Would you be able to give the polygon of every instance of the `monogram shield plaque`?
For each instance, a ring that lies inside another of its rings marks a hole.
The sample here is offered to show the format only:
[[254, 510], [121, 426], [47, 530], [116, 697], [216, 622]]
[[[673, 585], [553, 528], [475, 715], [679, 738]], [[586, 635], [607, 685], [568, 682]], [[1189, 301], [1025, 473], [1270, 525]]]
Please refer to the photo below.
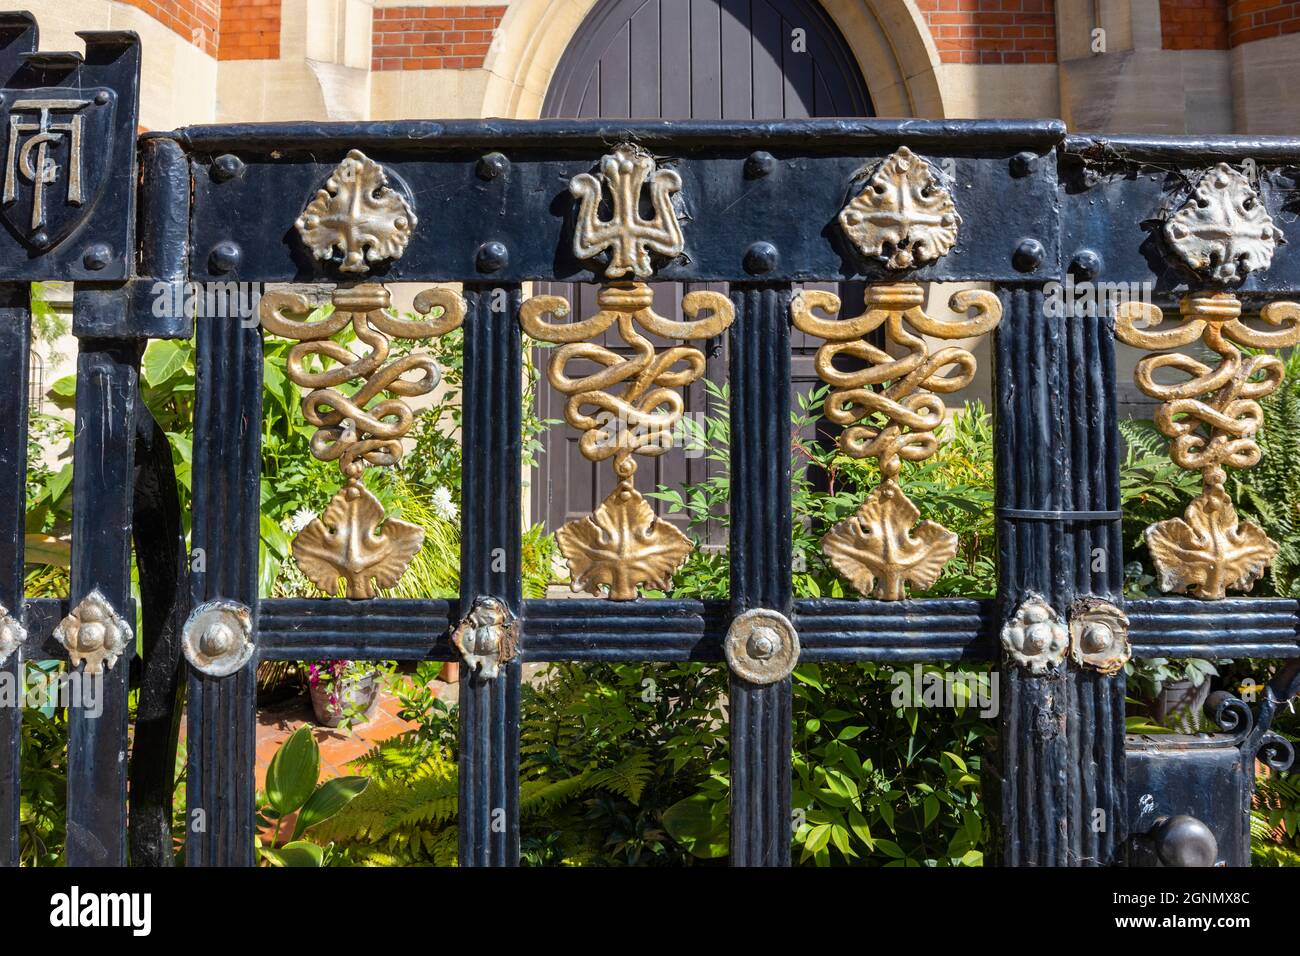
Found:
[[48, 88], [16, 91], [5, 97], [0, 110], [0, 123], [5, 135], [3, 183], [0, 216], [17, 238], [37, 251], [50, 249], [72, 234], [90, 213], [105, 185], [114, 136], [115, 92], [104, 88], [75, 89]]

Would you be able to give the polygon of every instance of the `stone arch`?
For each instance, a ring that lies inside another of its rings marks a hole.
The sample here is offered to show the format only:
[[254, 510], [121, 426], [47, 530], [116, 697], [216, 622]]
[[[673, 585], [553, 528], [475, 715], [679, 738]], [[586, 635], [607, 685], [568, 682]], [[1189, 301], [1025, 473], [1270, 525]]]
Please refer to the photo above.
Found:
[[[821, 0], [822, 6], [838, 28], [851, 49], [867, 85], [877, 115], [884, 117], [919, 117], [940, 118], [945, 115], [937, 73], [940, 58], [915, 0]], [[508, 7], [484, 64], [488, 75], [482, 110], [484, 116], [515, 118], [539, 118], [547, 90], [563, 54], [598, 0], [516, 0]]]

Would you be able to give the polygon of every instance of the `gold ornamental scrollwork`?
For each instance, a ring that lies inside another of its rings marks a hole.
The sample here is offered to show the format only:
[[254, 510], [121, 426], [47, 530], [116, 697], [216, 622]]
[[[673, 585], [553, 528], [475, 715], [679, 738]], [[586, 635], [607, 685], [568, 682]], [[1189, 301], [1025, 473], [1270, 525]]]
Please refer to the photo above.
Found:
[[[415, 352], [389, 360], [392, 339], [425, 340], [441, 336], [460, 326], [466, 313], [462, 297], [449, 289], [428, 289], [415, 298], [415, 310], [426, 318], [408, 321], [392, 313], [389, 290], [378, 284], [335, 289], [332, 314], [312, 321], [313, 307], [302, 294], [270, 293], [261, 298], [260, 324], [267, 332], [298, 341], [288, 352], [287, 375], [299, 387], [310, 390], [301, 403], [305, 419], [317, 428], [310, 442], [313, 456], [323, 461], [337, 461], [346, 481], [321, 515], [313, 520], [293, 539], [292, 550], [300, 569], [320, 590], [333, 595], [342, 577], [348, 598], [373, 598], [376, 589], [395, 586], [423, 542], [422, 528], [385, 515], [382, 505], [361, 481], [365, 467], [395, 465], [403, 455], [402, 441], [415, 417], [403, 398], [432, 393], [441, 377], [433, 357]], [[358, 355], [332, 338], [349, 325], [368, 352]], [[362, 384], [349, 394], [338, 387], [359, 380]]]
[[[591, 259], [608, 249], [610, 254], [605, 276], [616, 279], [630, 273], [639, 278], [650, 278], [654, 271], [650, 256], [651, 251], [670, 259], [683, 254], [684, 237], [670, 197], [682, 188], [681, 178], [674, 170], [657, 168], [656, 160], [642, 148], [624, 143], [599, 161], [599, 176], [583, 173], [571, 178], [570, 191], [579, 201], [573, 248], [577, 259]], [[653, 215], [649, 220], [640, 215], [641, 192], [647, 185]], [[601, 202], [606, 187], [610, 196], [611, 219], [600, 219]]]
[[[562, 345], [551, 358], [546, 374], [552, 386], [567, 397], [565, 421], [583, 433], [578, 446], [583, 456], [594, 462], [610, 460], [619, 484], [592, 514], [564, 525], [557, 533], [558, 546], [568, 563], [573, 589], [620, 600], [636, 599], [640, 585], [665, 591], [693, 548], [688, 538], [669, 523], [658, 519], [650, 505], [632, 484], [637, 465], [633, 455], [659, 456], [671, 449], [684, 406], [679, 389], [698, 380], [705, 370], [705, 356], [699, 349], [684, 345], [658, 350], [641, 331], [667, 339], [700, 340], [716, 337], [732, 323], [735, 310], [725, 294], [703, 291], [689, 292], [682, 300], [687, 321], [668, 320], [654, 312], [652, 288], [642, 283], [621, 283], [604, 286], [597, 295], [599, 310], [593, 317], [571, 323], [548, 321], [547, 315], [562, 319], [569, 315], [569, 303], [559, 296], [537, 296], [522, 303], [521, 328], [533, 339]], [[592, 342], [613, 327], [633, 353], [630, 357]], [[596, 364], [600, 371], [575, 377], [568, 374], [567, 366], [576, 360]]]
[[[1300, 344], [1300, 304], [1279, 301], [1263, 307], [1259, 317], [1277, 331], [1253, 329], [1241, 321], [1241, 302], [1230, 292], [1203, 292], [1185, 295], [1180, 303], [1181, 323], [1165, 329], [1157, 328], [1165, 318], [1160, 307], [1141, 302], [1123, 303], [1116, 311], [1116, 336], [1128, 345], [1157, 352], [1138, 361], [1134, 380], [1145, 394], [1162, 402], [1154, 417], [1159, 430], [1171, 440], [1170, 457], [1183, 469], [1202, 472], [1202, 493], [1188, 505], [1183, 517], [1158, 522], [1145, 529], [1146, 540], [1158, 572], [1162, 591], [1189, 592], [1201, 598], [1222, 599], [1228, 590], [1248, 591], [1278, 553], [1278, 546], [1257, 525], [1239, 518], [1225, 489], [1227, 467], [1242, 469], [1254, 466], [1262, 454], [1255, 438], [1263, 425], [1263, 412], [1257, 400], [1273, 392], [1283, 382], [1284, 366], [1275, 355], [1243, 355], [1238, 345], [1259, 349], [1282, 349]], [[1220, 359], [1214, 367], [1175, 350], [1199, 342]], [[1157, 381], [1156, 372], [1168, 368], [1188, 377], [1174, 384]]]
[[[924, 312], [924, 289], [915, 282], [868, 286], [866, 312], [855, 318], [837, 321], [815, 317], [814, 310], [837, 315], [841, 306], [838, 296], [824, 291], [804, 291], [792, 303], [792, 323], [803, 332], [827, 341], [817, 352], [815, 366], [821, 379], [831, 387], [825, 402], [825, 417], [844, 427], [838, 441], [842, 453], [857, 459], [873, 457], [879, 461], [881, 480], [854, 515], [836, 525], [822, 539], [822, 550], [832, 565], [858, 593], [887, 600], [903, 599], [907, 583], [921, 589], [930, 587], [957, 550], [958, 537], [935, 521], [917, 521], [921, 514], [897, 481], [903, 461], [923, 461], [939, 447], [935, 430], [943, 423], [946, 409], [940, 395], [962, 389], [972, 382], [977, 362], [966, 349], [950, 345], [931, 352], [924, 336], [943, 339], [971, 338], [989, 333], [1000, 321], [1002, 312], [998, 297], [989, 291], [963, 290], [951, 297], [950, 306], [955, 312], [975, 315], [958, 321], [937, 321]], [[897, 357], [863, 339], [883, 325], [888, 343], [906, 352]], [[835, 368], [834, 358], [845, 354], [868, 365], [852, 372]], [[868, 421], [876, 414], [888, 421], [882, 428]]]

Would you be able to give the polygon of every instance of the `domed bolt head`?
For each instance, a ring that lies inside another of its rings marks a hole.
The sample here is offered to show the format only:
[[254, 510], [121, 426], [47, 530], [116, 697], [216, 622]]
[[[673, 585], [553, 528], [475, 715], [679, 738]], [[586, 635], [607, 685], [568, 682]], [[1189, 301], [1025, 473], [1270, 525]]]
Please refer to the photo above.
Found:
[[107, 267], [112, 261], [112, 250], [106, 243], [94, 243], [83, 252], [83, 266], [89, 271], [100, 271]]
[[767, 151], [757, 150], [750, 154], [744, 165], [744, 174], [747, 179], [756, 179], [766, 177], [776, 170], [777, 162], [774, 156]]
[[764, 241], [760, 241], [752, 244], [746, 251], [743, 264], [746, 271], [752, 275], [765, 275], [775, 271], [780, 257], [777, 248], [771, 243]]
[[1026, 238], [1019, 243], [1013, 253], [1012, 262], [1015, 269], [1023, 273], [1030, 273], [1035, 271], [1042, 265], [1046, 252], [1041, 242], [1033, 238]]
[[476, 252], [475, 261], [476, 269], [481, 273], [493, 273], [499, 271], [507, 266], [509, 259], [508, 249], [504, 243], [497, 241], [491, 241], [481, 244]]
[[222, 154], [213, 161], [212, 174], [218, 181], [223, 182], [229, 181], [239, 176], [245, 167], [243, 161], [233, 154]]
[[479, 159], [476, 165], [476, 173], [481, 180], [489, 181], [500, 177], [508, 171], [510, 164], [508, 159], [501, 152], [490, 152]]

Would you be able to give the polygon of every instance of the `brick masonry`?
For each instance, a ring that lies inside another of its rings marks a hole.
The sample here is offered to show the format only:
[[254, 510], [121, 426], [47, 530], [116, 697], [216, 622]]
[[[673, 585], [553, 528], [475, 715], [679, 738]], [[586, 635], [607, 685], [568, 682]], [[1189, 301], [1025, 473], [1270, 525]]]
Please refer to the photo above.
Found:
[[218, 47], [218, 36], [221, 0], [121, 0], [126, 4], [141, 10], [210, 55], [216, 55]]
[[280, 54], [281, 0], [220, 0], [221, 8], [218, 60], [245, 60], [278, 59]]
[[1244, 43], [1300, 32], [1300, 2], [1281, 2], [1277, 0], [1236, 0], [1228, 5], [1228, 29], [1230, 46], [1235, 47]]
[[1229, 45], [1228, 11], [1230, 0], [1161, 0], [1160, 8], [1162, 47], [1169, 50], [1227, 50]]
[[506, 11], [506, 6], [409, 6], [374, 9], [372, 48], [372, 71], [449, 69], [464, 70], [481, 68], [495, 31]]
[[1056, 62], [1055, 18], [1053, 0], [917, 0], [917, 5], [925, 17], [942, 62], [973, 64], [1037, 64]]

